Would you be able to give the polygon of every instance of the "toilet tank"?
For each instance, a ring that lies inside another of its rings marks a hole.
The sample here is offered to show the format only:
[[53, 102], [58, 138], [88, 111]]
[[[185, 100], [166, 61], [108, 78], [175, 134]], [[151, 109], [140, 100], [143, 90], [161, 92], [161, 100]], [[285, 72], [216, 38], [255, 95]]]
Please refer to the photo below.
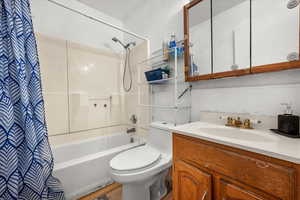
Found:
[[174, 124], [163, 122], [152, 122], [150, 125], [150, 129], [149, 133], [147, 137], [147, 144], [152, 147], [158, 150], [163, 153], [172, 154], [172, 133], [170, 129], [174, 128]]

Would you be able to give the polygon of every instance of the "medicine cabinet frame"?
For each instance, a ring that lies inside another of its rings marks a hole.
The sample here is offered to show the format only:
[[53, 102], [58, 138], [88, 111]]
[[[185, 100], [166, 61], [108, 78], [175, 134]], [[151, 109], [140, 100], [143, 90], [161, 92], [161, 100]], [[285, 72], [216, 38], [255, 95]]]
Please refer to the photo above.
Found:
[[[235, 77], [253, 74], [279, 71], [300, 68], [300, 60], [295, 61], [291, 61], [276, 63], [254, 66], [252, 64], [252, 49], [253, 45], [252, 43], [253, 35], [252, 30], [253, 32], [252, 7], [252, 0], [250, 0], [250, 32], [250, 67], [246, 69], [240, 69], [229, 71], [213, 73], [213, 64], [211, 64], [211, 69], [212, 73], [208, 74], [194, 76], [190, 76], [190, 68], [191, 64], [190, 55], [190, 42], [189, 17], [189, 13], [190, 9], [202, 2], [204, 0], [192, 0], [191, 2], [185, 5], [183, 9], [184, 25], [184, 44], [185, 48], [184, 55], [184, 64], [185, 78], [186, 82], [191, 82], [205, 80], [217, 79], [229, 77]], [[213, 43], [213, 23], [211, 23], [211, 43]], [[300, 53], [300, 25], [298, 31], [299, 29], [299, 55]], [[212, 58], [213, 60], [213, 47], [211, 47]], [[211, 13], [211, 22], [213, 21]], [[300, 18], [298, 23], [300, 24]], [[294, 8], [296, 9], [300, 9], [300, 8]], [[212, 7], [211, 10], [212, 13]], [[299, 14], [300, 17], [300, 11]]]

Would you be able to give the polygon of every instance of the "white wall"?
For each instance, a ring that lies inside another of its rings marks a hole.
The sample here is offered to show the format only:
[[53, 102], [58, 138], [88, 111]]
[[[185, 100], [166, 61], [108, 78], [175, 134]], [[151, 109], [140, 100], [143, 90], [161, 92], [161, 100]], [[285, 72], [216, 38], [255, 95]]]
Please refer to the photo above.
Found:
[[[284, 111], [279, 104], [283, 102], [292, 102], [296, 113], [300, 115], [300, 70], [294, 70], [245, 76], [243, 77], [204, 81], [193, 83], [194, 88], [192, 92], [192, 121], [199, 120], [200, 111], [235, 112], [246, 112], [252, 114], [256, 114], [275, 115]], [[179, 39], [183, 34], [183, 29], [182, 6], [188, 2], [183, 0], [175, 2], [171, 0], [153, 0], [145, 3], [144, 6], [135, 11], [134, 15], [125, 21], [125, 25], [130, 29], [136, 32], [147, 36], [150, 40], [152, 50], [159, 48], [163, 39], [168, 39], [170, 33], [175, 32]]]
[[[36, 32], [53, 37], [62, 39], [100, 49], [103, 49], [118, 52], [121, 50], [119, 46], [113, 43], [111, 39], [115, 36], [123, 40], [123, 33], [108, 26], [92, 20], [54, 4], [46, 0], [31, 0], [31, 4], [34, 28]], [[102, 19], [107, 22], [122, 27], [123, 23], [120, 21], [83, 4], [75, 0], [55, 0], [59, 3], [70, 8], [71, 8], [98, 19]]]
[[152, 51], [162, 48], [162, 40], [169, 41], [171, 33], [176, 33], [178, 39], [183, 39], [183, 19], [182, 6], [189, 2], [189, 0], [152, 0], [150, 1], [144, 1], [141, 7], [137, 8], [128, 18], [124, 20], [125, 25], [132, 31], [137, 33], [146, 37], [150, 40], [150, 47]]

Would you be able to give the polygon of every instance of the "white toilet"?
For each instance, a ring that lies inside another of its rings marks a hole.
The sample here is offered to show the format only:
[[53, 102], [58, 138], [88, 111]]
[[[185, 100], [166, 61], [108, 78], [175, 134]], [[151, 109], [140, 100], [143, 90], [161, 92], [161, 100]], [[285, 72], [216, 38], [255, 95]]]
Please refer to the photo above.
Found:
[[145, 145], [134, 148], [121, 153], [114, 157], [110, 162], [110, 166], [111, 176], [113, 180], [119, 183], [123, 184], [123, 196], [122, 200], [150, 200], [150, 186], [159, 179], [162, 175], [163, 171], [171, 167], [172, 163], [172, 135], [170, 131], [169, 131], [171, 127], [174, 127], [174, 125], [166, 123], [159, 122], [151, 123], [149, 134], [147, 138], [147, 144]]

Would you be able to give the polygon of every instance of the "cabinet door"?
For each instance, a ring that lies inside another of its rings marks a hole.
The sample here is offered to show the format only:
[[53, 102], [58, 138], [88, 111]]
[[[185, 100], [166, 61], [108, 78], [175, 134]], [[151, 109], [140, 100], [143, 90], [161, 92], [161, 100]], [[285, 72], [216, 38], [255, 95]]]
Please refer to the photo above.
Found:
[[176, 161], [175, 163], [174, 172], [174, 194], [175, 200], [212, 200], [212, 176], [209, 174], [184, 162], [180, 161]]
[[226, 181], [224, 180], [220, 180], [220, 199], [223, 200], [280, 200], [278, 199], [265, 194], [258, 194], [252, 190], [250, 189], [246, 189], [246, 187], [242, 187]]

